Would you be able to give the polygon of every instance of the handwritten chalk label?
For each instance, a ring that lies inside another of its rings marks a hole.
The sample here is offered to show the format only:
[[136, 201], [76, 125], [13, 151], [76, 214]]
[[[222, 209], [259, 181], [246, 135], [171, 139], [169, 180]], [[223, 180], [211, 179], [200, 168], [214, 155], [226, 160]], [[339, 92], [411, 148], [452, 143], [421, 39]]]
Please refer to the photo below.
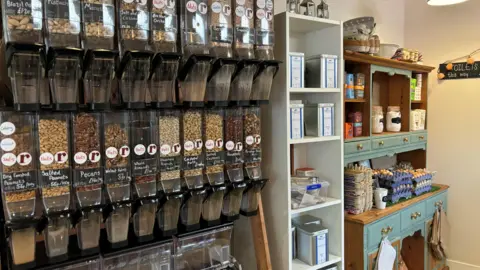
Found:
[[447, 70], [446, 66], [448, 65], [446, 64], [440, 64], [439, 67], [439, 72], [445, 74], [445, 76], [442, 80], [466, 79], [471, 79], [480, 78], [480, 61], [478, 61], [472, 64], [468, 64], [465, 62], [452, 63], [453, 67], [452, 70]]

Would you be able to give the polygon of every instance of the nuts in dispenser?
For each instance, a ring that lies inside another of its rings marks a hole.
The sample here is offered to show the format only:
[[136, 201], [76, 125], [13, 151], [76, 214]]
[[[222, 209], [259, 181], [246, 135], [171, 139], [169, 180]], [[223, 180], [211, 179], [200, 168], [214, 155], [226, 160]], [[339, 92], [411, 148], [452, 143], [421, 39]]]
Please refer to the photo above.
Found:
[[122, 51], [133, 50], [144, 50], [148, 49], [148, 41], [150, 24], [147, 0], [134, 1], [126, 0], [118, 0], [117, 5], [119, 22], [121, 46]]
[[202, 136], [202, 111], [193, 109], [184, 111], [183, 116], [182, 130], [183, 132], [183, 175], [189, 187], [198, 187], [203, 186], [203, 179], [201, 179], [204, 166], [204, 158], [202, 154], [203, 143]]
[[221, 109], [211, 109], [205, 111], [204, 116], [204, 134], [206, 162], [206, 172], [208, 179], [209, 177], [210, 184], [222, 184], [224, 181], [224, 162], [225, 164], [223, 133], [224, 111]]
[[80, 0], [46, 0], [44, 5], [46, 20], [46, 28], [47, 38], [49, 46], [58, 47], [80, 47]]
[[[261, 177], [260, 169], [261, 161], [261, 128], [260, 111], [260, 107], [251, 107], [245, 109], [244, 122], [244, 128], [245, 148], [244, 152], [245, 164], [245, 168], [251, 179], [257, 179]], [[257, 168], [259, 169], [251, 169], [253, 168]]]
[[178, 179], [180, 179], [181, 158], [180, 129], [180, 111], [176, 110], [172, 110], [168, 111], [161, 111], [158, 120], [159, 124], [160, 156], [159, 160], [160, 168], [160, 176], [159, 178], [161, 186], [165, 192], [174, 191], [179, 191], [181, 187]]
[[85, 46], [86, 48], [97, 49], [113, 49], [114, 47], [115, 14], [114, 5], [114, 0], [82, 0], [83, 30]]
[[38, 43], [43, 43], [42, 27], [43, 25], [43, 13], [42, 8], [43, 2], [39, 0], [20, 0], [15, 2], [4, 0], [2, 7], [3, 25], [6, 43], [11, 42]]
[[243, 129], [242, 108], [230, 108], [226, 110], [226, 115], [224, 123], [225, 133], [225, 147], [226, 151], [225, 164], [226, 164], [225, 168], [229, 177], [230, 181], [235, 182], [244, 180], [243, 175]]
[[152, 46], [155, 51], [160, 52], [176, 52], [177, 26], [177, 16], [176, 12], [175, 0], [154, 0], [152, 4], [150, 15], [151, 15], [151, 36]]

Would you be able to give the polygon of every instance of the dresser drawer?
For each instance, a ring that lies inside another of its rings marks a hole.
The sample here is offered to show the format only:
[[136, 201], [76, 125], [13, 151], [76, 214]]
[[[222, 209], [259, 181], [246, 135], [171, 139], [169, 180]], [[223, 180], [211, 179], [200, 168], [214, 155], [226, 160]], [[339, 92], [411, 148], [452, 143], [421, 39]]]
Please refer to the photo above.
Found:
[[411, 141], [411, 143], [413, 143], [426, 142], [427, 140], [427, 133], [417, 133], [419, 134], [414, 134], [410, 135]]
[[414, 226], [423, 222], [427, 215], [426, 210], [426, 204], [423, 200], [422, 202], [416, 204], [406, 209], [401, 212], [401, 227], [402, 231], [409, 228]]
[[370, 141], [368, 140], [364, 140], [366, 141], [362, 141], [348, 142], [344, 144], [344, 154], [346, 155], [350, 154], [359, 153], [370, 151]]
[[384, 149], [403, 145], [403, 138], [401, 137], [386, 137], [388, 138], [376, 139], [372, 140], [372, 149], [376, 150], [380, 149]]
[[427, 212], [426, 212], [429, 217], [433, 216], [433, 215], [438, 204], [442, 204], [444, 211], [447, 211], [447, 192], [443, 192], [443, 193], [437, 195], [431, 198], [430, 198], [426, 201], [427, 207]]
[[367, 241], [368, 249], [378, 248], [381, 241], [383, 235], [388, 234], [389, 239], [392, 239], [396, 237], [400, 236], [400, 215], [399, 213], [389, 216], [377, 222], [372, 224], [367, 227]]

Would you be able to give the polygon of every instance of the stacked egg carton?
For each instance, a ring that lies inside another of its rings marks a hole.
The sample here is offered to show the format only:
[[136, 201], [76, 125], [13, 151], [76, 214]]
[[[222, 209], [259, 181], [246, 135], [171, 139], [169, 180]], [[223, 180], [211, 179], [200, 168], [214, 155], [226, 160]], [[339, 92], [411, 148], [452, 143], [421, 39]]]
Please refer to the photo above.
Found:
[[373, 186], [372, 170], [368, 168], [361, 166], [356, 165], [354, 166], [350, 166], [345, 169], [344, 180], [345, 204], [345, 209], [348, 213], [353, 214], [359, 214], [372, 209], [373, 205]]
[[398, 202], [402, 198], [408, 199], [412, 197], [413, 193], [413, 189], [412, 174], [409, 170], [400, 169], [394, 170], [388, 170], [382, 169], [374, 172], [374, 175], [377, 179], [380, 187], [388, 189], [388, 201], [394, 203]]
[[413, 171], [412, 172], [413, 190], [413, 194], [417, 196], [418, 196], [425, 193], [430, 191], [432, 187], [433, 177], [435, 173], [434, 172], [430, 172], [424, 169], [421, 169]]

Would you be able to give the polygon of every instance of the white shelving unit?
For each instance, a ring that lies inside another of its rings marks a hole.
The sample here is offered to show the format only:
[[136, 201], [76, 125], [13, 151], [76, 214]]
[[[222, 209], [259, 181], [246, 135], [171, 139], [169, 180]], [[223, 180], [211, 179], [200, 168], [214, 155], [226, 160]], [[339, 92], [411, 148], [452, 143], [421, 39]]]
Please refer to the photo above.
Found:
[[[343, 95], [340, 88], [331, 89], [317, 88], [290, 88], [289, 76], [287, 74], [289, 64], [288, 57], [288, 52], [303, 52], [305, 57], [321, 54], [338, 55], [338, 85], [343, 85], [343, 36], [342, 22], [283, 12], [274, 16], [276, 37], [275, 52], [276, 59], [283, 62], [275, 79], [270, 99], [270, 104], [263, 109], [262, 133], [264, 174], [270, 179], [262, 193], [263, 205], [272, 265], [272, 269], [279, 270], [314, 270], [336, 264], [339, 269], [343, 269], [344, 245], [343, 174]], [[291, 218], [297, 216], [306, 214], [321, 218], [323, 225], [329, 229], [329, 261], [320, 265], [311, 266], [297, 259], [292, 260]], [[327, 137], [308, 137], [298, 140], [290, 140], [289, 135], [289, 106], [290, 100], [302, 100], [306, 103], [319, 103], [326, 102], [335, 104], [335, 136]], [[291, 159], [290, 149], [292, 145], [294, 149], [294, 168], [305, 167], [311, 167], [316, 169], [319, 177], [330, 182], [327, 202], [317, 205], [300, 209], [291, 209], [290, 185]]]

